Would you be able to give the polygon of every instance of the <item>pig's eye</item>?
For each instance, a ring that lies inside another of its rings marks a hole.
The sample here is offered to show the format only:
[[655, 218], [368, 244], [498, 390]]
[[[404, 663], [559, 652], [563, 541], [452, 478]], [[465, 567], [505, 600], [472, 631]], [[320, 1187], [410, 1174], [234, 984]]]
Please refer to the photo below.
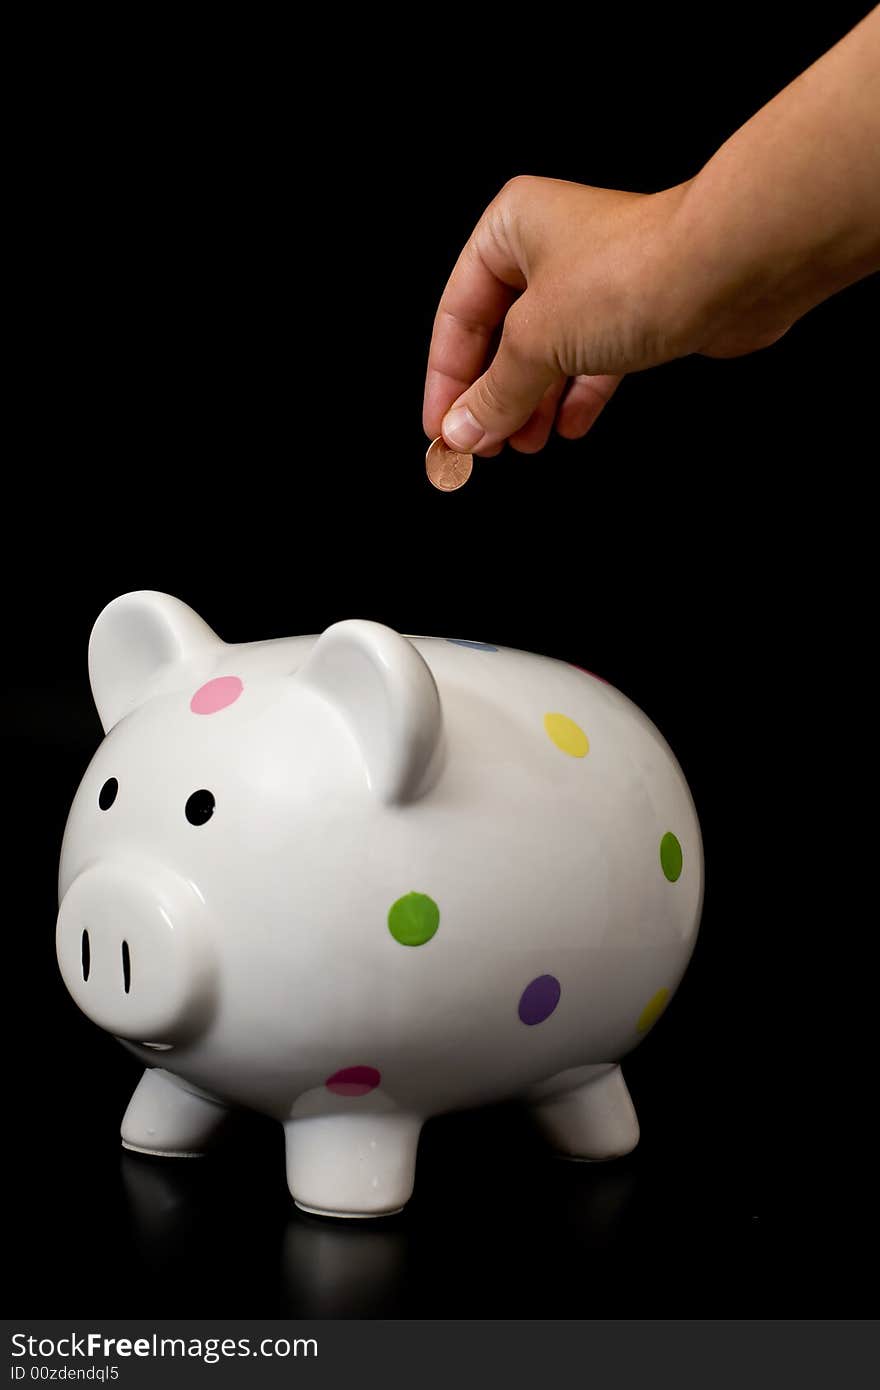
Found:
[[103, 785], [99, 793], [98, 802], [100, 809], [107, 810], [111, 807], [116, 798], [118, 790], [118, 782], [116, 778], [110, 777]]
[[185, 807], [185, 814], [188, 821], [194, 825], [202, 825], [208, 821], [213, 814], [215, 806], [215, 798], [209, 790], [201, 789], [192, 793], [187, 800]]

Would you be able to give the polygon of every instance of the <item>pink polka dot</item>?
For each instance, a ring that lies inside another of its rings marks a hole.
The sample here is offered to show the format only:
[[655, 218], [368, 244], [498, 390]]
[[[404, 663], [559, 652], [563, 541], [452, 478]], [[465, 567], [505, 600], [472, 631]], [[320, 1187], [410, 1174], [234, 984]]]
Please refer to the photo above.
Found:
[[242, 693], [243, 682], [237, 676], [222, 676], [210, 680], [196, 691], [190, 702], [190, 708], [193, 713], [204, 715], [212, 714], [234, 703]]
[[363, 1096], [380, 1085], [382, 1075], [375, 1067], [357, 1065], [341, 1069], [325, 1081], [326, 1088], [335, 1094], [350, 1097]]
[[574, 668], [587, 674], [603, 683], [609, 683], [606, 679], [587, 669], [576, 665], [573, 663], [569, 663]]

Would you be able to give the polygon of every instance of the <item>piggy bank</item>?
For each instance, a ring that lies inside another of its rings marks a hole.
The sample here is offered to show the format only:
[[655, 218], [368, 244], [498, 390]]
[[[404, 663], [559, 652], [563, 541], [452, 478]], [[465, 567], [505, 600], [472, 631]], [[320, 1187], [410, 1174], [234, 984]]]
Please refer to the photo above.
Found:
[[685, 778], [659, 731], [623, 694], [588, 672], [561, 661], [476, 641], [404, 636], [371, 621], [339, 621], [321, 635], [226, 645], [187, 605], [147, 590], [119, 597], [99, 615], [89, 645], [90, 683], [106, 735], [76, 792], [61, 851], [57, 954], [64, 982], [81, 1010], [139, 1057], [146, 1068], [121, 1124], [124, 1147], [169, 1158], [199, 1155], [211, 1143], [231, 1107], [249, 1107], [284, 1124], [288, 1185], [298, 1206], [326, 1215], [371, 1217], [398, 1211], [411, 1195], [419, 1133], [426, 1117], [519, 1096], [559, 1151], [594, 1161], [625, 1154], [638, 1143], [638, 1122], [618, 1062], [648, 1033], [675, 991], [694, 947], [702, 903], [703, 865], [699, 824]]

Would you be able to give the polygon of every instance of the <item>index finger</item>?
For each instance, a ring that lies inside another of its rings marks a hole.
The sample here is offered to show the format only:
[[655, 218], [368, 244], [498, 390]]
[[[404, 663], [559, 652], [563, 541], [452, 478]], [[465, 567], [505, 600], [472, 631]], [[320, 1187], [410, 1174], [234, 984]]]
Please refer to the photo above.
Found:
[[494, 331], [503, 320], [510, 306], [525, 287], [525, 280], [515, 261], [496, 244], [484, 235], [485, 222], [481, 222], [461, 253], [441, 298], [435, 318], [428, 360], [423, 411], [423, 427], [430, 438], [440, 435], [442, 421], [450, 406], [481, 375]]

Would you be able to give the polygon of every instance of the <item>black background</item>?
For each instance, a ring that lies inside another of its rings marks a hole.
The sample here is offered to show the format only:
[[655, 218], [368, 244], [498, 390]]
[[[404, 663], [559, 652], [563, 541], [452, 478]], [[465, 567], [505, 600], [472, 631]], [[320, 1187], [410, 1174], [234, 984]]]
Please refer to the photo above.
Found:
[[[533, 16], [530, 28], [493, 37], [468, 14], [337, 20], [321, 37], [215, 28], [210, 36], [89, 34], [43, 36], [19, 124], [25, 191], [14, 212], [24, 245], [15, 272], [28, 306], [16, 353], [22, 427], [6, 477], [6, 718], [11, 857], [5, 868], [8, 1116], [5, 1241], [16, 1313], [121, 1316], [253, 1315], [522, 1316], [856, 1315], [869, 1311], [863, 1260], [875, 1240], [869, 1203], [873, 911], [855, 904], [861, 795], [870, 791], [877, 284], [858, 285], [816, 310], [773, 349], [729, 363], [690, 358], [627, 381], [586, 440], [479, 463], [463, 492], [443, 497], [426, 484], [419, 412], [433, 309], [455, 257], [481, 210], [507, 178], [526, 171], [648, 192], [689, 177], [736, 126], [846, 30], [861, 8], [729, 7], [657, 15], [631, 7], [601, 21], [582, 7]], [[615, 1166], [568, 1165], [545, 1151], [515, 1107], [432, 1120], [423, 1134], [415, 1196], [405, 1215], [383, 1224], [339, 1225], [296, 1212], [286, 1191], [280, 1128], [246, 1116], [224, 1152], [196, 1164], [164, 1164], [120, 1152], [117, 1126], [139, 1071], [68, 999], [54, 965], [55, 873], [67, 807], [100, 736], [84, 663], [90, 624], [112, 596], [146, 586], [186, 600], [228, 641], [311, 632], [349, 616], [544, 651], [601, 672], [649, 712], [679, 755], [701, 815], [708, 861], [704, 928], [676, 1004], [625, 1068], [644, 1131], [638, 1152]]]

